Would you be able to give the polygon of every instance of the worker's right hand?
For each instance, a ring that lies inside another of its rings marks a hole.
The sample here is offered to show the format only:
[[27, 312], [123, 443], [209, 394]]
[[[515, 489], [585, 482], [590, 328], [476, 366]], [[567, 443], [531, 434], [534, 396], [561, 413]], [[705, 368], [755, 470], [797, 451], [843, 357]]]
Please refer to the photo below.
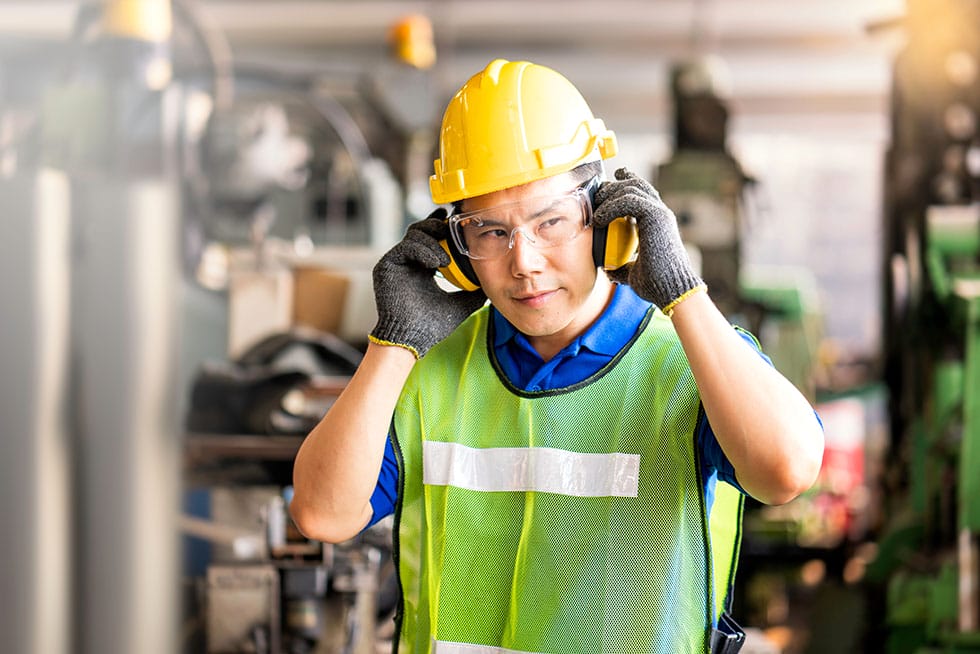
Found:
[[436, 269], [449, 265], [449, 256], [440, 245], [440, 241], [450, 238], [445, 209], [439, 208], [426, 218], [410, 225], [403, 239], [383, 256], [373, 269], [373, 280], [378, 321], [368, 338], [373, 342], [384, 345], [394, 345], [410, 349], [419, 359], [435, 344], [450, 334], [462, 321], [487, 301], [483, 290], [448, 292], [439, 287], [434, 277]]

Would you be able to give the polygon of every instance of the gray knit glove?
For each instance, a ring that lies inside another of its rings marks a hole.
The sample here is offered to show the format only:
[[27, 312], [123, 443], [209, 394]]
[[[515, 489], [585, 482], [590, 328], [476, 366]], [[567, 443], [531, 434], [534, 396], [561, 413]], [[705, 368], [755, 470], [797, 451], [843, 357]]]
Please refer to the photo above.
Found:
[[451, 292], [444, 291], [437, 284], [433, 276], [437, 268], [449, 265], [449, 255], [439, 246], [439, 241], [449, 237], [446, 211], [440, 207], [425, 219], [410, 225], [404, 238], [383, 256], [373, 269], [373, 281], [378, 320], [368, 339], [384, 345], [396, 345], [409, 349], [420, 358], [435, 344], [446, 337], [468, 316], [483, 305], [487, 298], [482, 290]]
[[663, 202], [651, 184], [622, 167], [614, 172], [616, 181], [608, 181], [601, 184], [595, 195], [593, 223], [602, 228], [617, 218], [625, 216], [635, 218], [639, 241], [637, 258], [634, 262], [608, 274], [616, 281], [629, 284], [639, 296], [655, 304], [669, 314], [676, 302], [687, 293], [704, 288], [703, 282], [694, 272], [680, 236], [675, 215]]

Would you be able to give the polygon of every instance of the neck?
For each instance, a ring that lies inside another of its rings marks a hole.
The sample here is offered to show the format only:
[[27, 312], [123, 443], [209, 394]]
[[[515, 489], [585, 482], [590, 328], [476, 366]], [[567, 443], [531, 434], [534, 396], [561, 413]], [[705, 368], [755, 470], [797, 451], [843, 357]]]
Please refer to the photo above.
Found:
[[589, 297], [566, 328], [555, 333], [541, 336], [527, 336], [528, 342], [546, 363], [569, 344], [588, 330], [602, 314], [613, 297], [615, 286], [601, 269], [597, 275], [595, 283]]

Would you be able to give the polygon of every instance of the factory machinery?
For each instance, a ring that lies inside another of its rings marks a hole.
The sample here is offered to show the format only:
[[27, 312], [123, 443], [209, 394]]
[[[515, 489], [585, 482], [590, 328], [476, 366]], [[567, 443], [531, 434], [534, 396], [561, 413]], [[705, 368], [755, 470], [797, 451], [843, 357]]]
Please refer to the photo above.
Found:
[[[0, 303], [5, 309], [0, 406], [7, 432], [2, 459], [17, 462], [1, 475], [12, 574], [0, 589], [27, 612], [5, 611], [2, 626], [10, 652], [120, 652], [371, 652], [392, 597], [389, 524], [338, 547], [309, 542], [292, 528], [287, 512], [290, 461], [312, 417], [339, 392], [357, 355], [325, 335], [288, 330], [257, 341], [226, 322], [235, 289], [276, 301], [280, 273], [270, 239], [289, 243], [295, 256], [327, 243], [384, 248], [410, 216], [394, 187], [411, 188], [430, 145], [424, 138], [433, 98], [423, 93], [414, 107], [359, 95], [355, 112], [321, 89], [322, 81], [234, 67], [222, 38], [199, 21], [192, 2], [84, 3], [71, 41], [59, 49], [25, 42], [0, 49], [0, 200], [11, 228], [0, 244]], [[894, 23], [908, 37], [894, 67], [891, 144], [886, 169], [884, 240], [884, 374], [890, 397], [891, 443], [876, 552], [865, 577], [881, 590], [865, 653], [920, 654], [980, 652], [980, 109], [980, 3], [975, 0], [909, 0], [907, 15]], [[806, 385], [813, 351], [799, 290], [740, 282], [739, 201], [751, 181], [724, 148], [724, 112], [698, 66], [677, 69], [674, 92], [682, 97], [676, 156], [659, 171], [658, 185], [681, 220], [685, 239], [701, 251], [704, 272], [726, 313], [779, 322], [800, 336], [783, 355], [801, 362], [793, 381]], [[383, 71], [384, 88], [424, 89], [419, 71], [397, 65]], [[184, 558], [185, 597], [179, 598], [180, 559], [174, 533], [194, 537]], [[247, 271], [236, 279], [227, 257], [244, 248]], [[403, 145], [385, 162], [371, 154], [396, 141]], [[224, 360], [198, 369], [187, 363], [218, 354]], [[226, 348], [225, 337], [241, 336], [240, 350]], [[373, 113], [375, 133], [356, 123]], [[190, 398], [174, 398], [176, 388], [192, 388]], [[199, 350], [178, 342], [191, 333]], [[172, 511], [183, 494], [186, 513]]]
[[[400, 58], [370, 71], [292, 73], [237, 65], [221, 32], [208, 25], [192, 0], [110, 0], [80, 4], [69, 40], [56, 43], [26, 39], [0, 43], [0, 197], [7, 225], [0, 247], [4, 339], [0, 339], [0, 412], [4, 417], [2, 514], [11, 573], [0, 579], [0, 595], [17, 599], [18, 610], [3, 611], [4, 651], [52, 654], [74, 651], [107, 654], [373, 652], [392, 610], [391, 524], [381, 523], [347, 544], [333, 546], [307, 540], [292, 525], [287, 511], [292, 459], [314, 420], [342, 390], [361, 354], [340, 332], [367, 334], [370, 264], [398, 238], [410, 218], [404, 192], [422, 160], [431, 161], [423, 128], [432, 115], [425, 72], [408, 62], [421, 51], [396, 42]], [[410, 22], [393, 33], [425, 47], [425, 25]], [[392, 113], [389, 91], [408, 86], [416, 91], [396, 107], [416, 121]]]
[[978, 574], [978, 537], [980, 533], [980, 130], [980, 3], [968, 0], [909, 0], [907, 14], [896, 23], [908, 40], [895, 60], [891, 109], [893, 130], [886, 165], [884, 241], [885, 327], [884, 372], [889, 391], [892, 440], [883, 496], [888, 523], [883, 526], [876, 559], [868, 569], [869, 578], [882, 584], [877, 641], [888, 654], [980, 652], [980, 578]]

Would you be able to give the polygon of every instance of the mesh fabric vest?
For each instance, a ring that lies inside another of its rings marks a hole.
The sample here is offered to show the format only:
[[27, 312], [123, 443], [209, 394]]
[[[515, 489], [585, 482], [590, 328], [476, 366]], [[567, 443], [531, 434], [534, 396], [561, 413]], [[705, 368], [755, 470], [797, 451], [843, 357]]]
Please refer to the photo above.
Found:
[[[668, 318], [652, 309], [636, 337], [610, 364], [588, 379], [569, 388], [533, 393], [514, 389], [499, 372], [488, 345], [489, 310], [484, 307], [416, 364], [395, 411], [394, 433], [401, 483], [396, 518], [396, 554], [402, 588], [397, 651], [404, 653], [499, 654], [515, 652], [640, 654], [706, 652], [709, 627], [721, 604], [712, 579], [717, 573], [726, 585], [735, 551], [727, 541], [720, 565], [712, 564], [711, 541], [716, 528], [706, 525], [703, 488], [695, 434], [700, 405], [692, 373]], [[714, 507], [736, 524], [741, 501]]]

